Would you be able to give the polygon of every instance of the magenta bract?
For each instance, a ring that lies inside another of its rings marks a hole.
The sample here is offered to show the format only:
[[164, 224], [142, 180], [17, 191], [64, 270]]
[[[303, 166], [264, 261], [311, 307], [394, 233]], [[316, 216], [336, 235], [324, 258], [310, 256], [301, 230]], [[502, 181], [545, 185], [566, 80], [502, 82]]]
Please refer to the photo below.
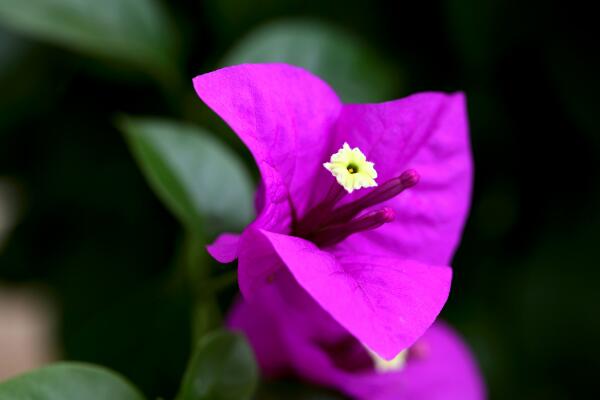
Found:
[[436, 322], [409, 348], [405, 364], [396, 371], [378, 372], [366, 349], [305, 293], [289, 274], [283, 274], [280, 282], [257, 295], [258, 300], [251, 303], [240, 300], [231, 310], [227, 325], [232, 329], [242, 331], [249, 339], [265, 377], [272, 378], [295, 376], [319, 385], [337, 389], [354, 399], [377, 400], [481, 400], [485, 398], [484, 384], [474, 359], [467, 347], [453, 330], [443, 323]]
[[[421, 336], [433, 322], [447, 299], [452, 273], [448, 265], [459, 240], [468, 209], [472, 180], [472, 168], [464, 96], [460, 94], [424, 93], [380, 104], [343, 104], [328, 85], [303, 69], [283, 64], [255, 64], [224, 68], [195, 78], [194, 86], [199, 97], [225, 121], [247, 146], [256, 160], [261, 176], [257, 199], [257, 218], [238, 236], [229, 233], [219, 237], [207, 250], [218, 260], [227, 263], [239, 258], [239, 287], [248, 302], [288, 269], [299, 284], [336, 320], [360, 341], [386, 359], [391, 359]], [[338, 183], [322, 165], [346, 142], [362, 151], [377, 169], [379, 186], [357, 190], [342, 196], [335, 192]]]

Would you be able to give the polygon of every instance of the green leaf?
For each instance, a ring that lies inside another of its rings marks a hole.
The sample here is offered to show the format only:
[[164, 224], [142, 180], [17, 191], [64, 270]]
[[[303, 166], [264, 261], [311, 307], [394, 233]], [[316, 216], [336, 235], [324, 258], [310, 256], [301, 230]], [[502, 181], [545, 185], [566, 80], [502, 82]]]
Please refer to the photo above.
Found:
[[250, 399], [256, 390], [258, 382], [258, 368], [252, 351], [243, 336], [235, 333], [220, 331], [205, 336], [201, 339], [195, 352], [188, 366], [177, 400], [239, 400]]
[[59, 363], [36, 370], [9, 380], [0, 384], [0, 400], [15, 400], [20, 399], [43, 400], [142, 400], [145, 399], [139, 391], [121, 376], [107, 369], [101, 367], [77, 363]]
[[89, 54], [112, 59], [132, 65], [164, 80], [172, 80], [174, 75], [175, 45], [174, 33], [164, 12], [157, 1], [153, 0], [18, 0], [0, 0], [0, 23], [14, 30], [38, 39], [60, 45]]
[[387, 100], [393, 97], [398, 85], [398, 75], [378, 55], [352, 35], [323, 23], [310, 20], [285, 20], [266, 25], [252, 32], [233, 48], [223, 61], [221, 65], [232, 65], [244, 63], [281, 62], [300, 66], [311, 71], [329, 83], [345, 102], [369, 102]]
[[119, 124], [139, 165], [155, 192], [186, 228], [201, 237], [205, 234], [212, 235], [226, 230], [233, 231], [241, 230], [253, 217], [253, 191], [250, 178], [242, 163], [235, 154], [206, 131], [198, 127], [177, 122], [150, 118], [130, 118], [126, 117], [119, 120]]
[[10, 69], [21, 57], [22, 53], [24, 53], [25, 47], [23, 41], [4, 30], [0, 27], [0, 79], [3, 78], [4, 71]]

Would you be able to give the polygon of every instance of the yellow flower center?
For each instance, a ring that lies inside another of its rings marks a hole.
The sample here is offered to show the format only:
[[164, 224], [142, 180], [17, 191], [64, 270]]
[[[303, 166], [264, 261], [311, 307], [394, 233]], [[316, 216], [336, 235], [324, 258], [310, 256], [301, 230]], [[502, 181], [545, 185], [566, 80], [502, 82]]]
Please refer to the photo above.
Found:
[[374, 362], [375, 370], [380, 373], [400, 371], [405, 365], [408, 353], [408, 350], [406, 349], [400, 352], [396, 357], [391, 360], [386, 360], [379, 356], [371, 350], [367, 348], [369, 354]]
[[326, 169], [330, 171], [340, 185], [349, 193], [361, 188], [378, 186], [375, 180], [378, 174], [374, 168], [374, 163], [367, 161], [365, 156], [358, 147], [350, 148], [349, 143], [344, 143], [343, 147], [331, 156], [330, 161], [323, 164]]

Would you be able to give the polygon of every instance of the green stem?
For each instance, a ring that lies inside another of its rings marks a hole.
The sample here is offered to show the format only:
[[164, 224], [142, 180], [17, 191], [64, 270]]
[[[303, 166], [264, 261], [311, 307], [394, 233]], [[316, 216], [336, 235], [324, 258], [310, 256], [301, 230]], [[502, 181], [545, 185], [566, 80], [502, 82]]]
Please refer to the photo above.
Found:
[[232, 270], [217, 276], [208, 281], [207, 288], [212, 294], [216, 294], [220, 291], [229, 287], [237, 283], [237, 270]]

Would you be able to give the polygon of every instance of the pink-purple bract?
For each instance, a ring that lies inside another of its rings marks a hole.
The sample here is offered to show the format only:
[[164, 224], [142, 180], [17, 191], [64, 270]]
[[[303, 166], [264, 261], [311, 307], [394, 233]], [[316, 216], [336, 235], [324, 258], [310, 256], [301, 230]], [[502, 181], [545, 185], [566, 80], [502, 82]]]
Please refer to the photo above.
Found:
[[376, 372], [373, 361], [363, 346], [318, 305], [297, 284], [290, 275], [282, 276], [280, 284], [272, 286], [258, 295], [259, 299], [251, 303], [241, 300], [231, 309], [227, 325], [232, 329], [242, 331], [248, 338], [255, 353], [263, 374], [267, 378], [298, 377], [316, 384], [336, 389], [355, 399], [374, 400], [483, 400], [485, 396], [485, 387], [476, 363], [468, 348], [453, 330], [444, 323], [436, 322], [409, 348], [405, 364], [398, 371]]
[[[244, 297], [249, 301], [262, 290], [277, 282], [279, 275], [289, 270], [297, 282], [336, 320], [360, 341], [384, 358], [391, 359], [418, 339], [434, 321], [447, 299], [451, 281], [450, 261], [459, 240], [468, 209], [472, 182], [472, 167], [464, 96], [460, 94], [422, 93], [380, 104], [343, 104], [327, 84], [303, 69], [285, 64], [248, 64], [225, 68], [196, 77], [193, 85], [200, 98], [228, 124], [250, 150], [262, 175], [256, 201], [257, 217], [239, 236], [229, 233], [220, 236], [207, 250], [219, 261], [226, 263], [238, 259], [238, 282]], [[334, 179], [322, 164], [346, 142], [361, 149], [377, 170], [379, 186], [343, 195]], [[367, 218], [367, 230], [354, 229], [362, 223], [359, 218]], [[348, 228], [348, 237], [339, 233]]]

